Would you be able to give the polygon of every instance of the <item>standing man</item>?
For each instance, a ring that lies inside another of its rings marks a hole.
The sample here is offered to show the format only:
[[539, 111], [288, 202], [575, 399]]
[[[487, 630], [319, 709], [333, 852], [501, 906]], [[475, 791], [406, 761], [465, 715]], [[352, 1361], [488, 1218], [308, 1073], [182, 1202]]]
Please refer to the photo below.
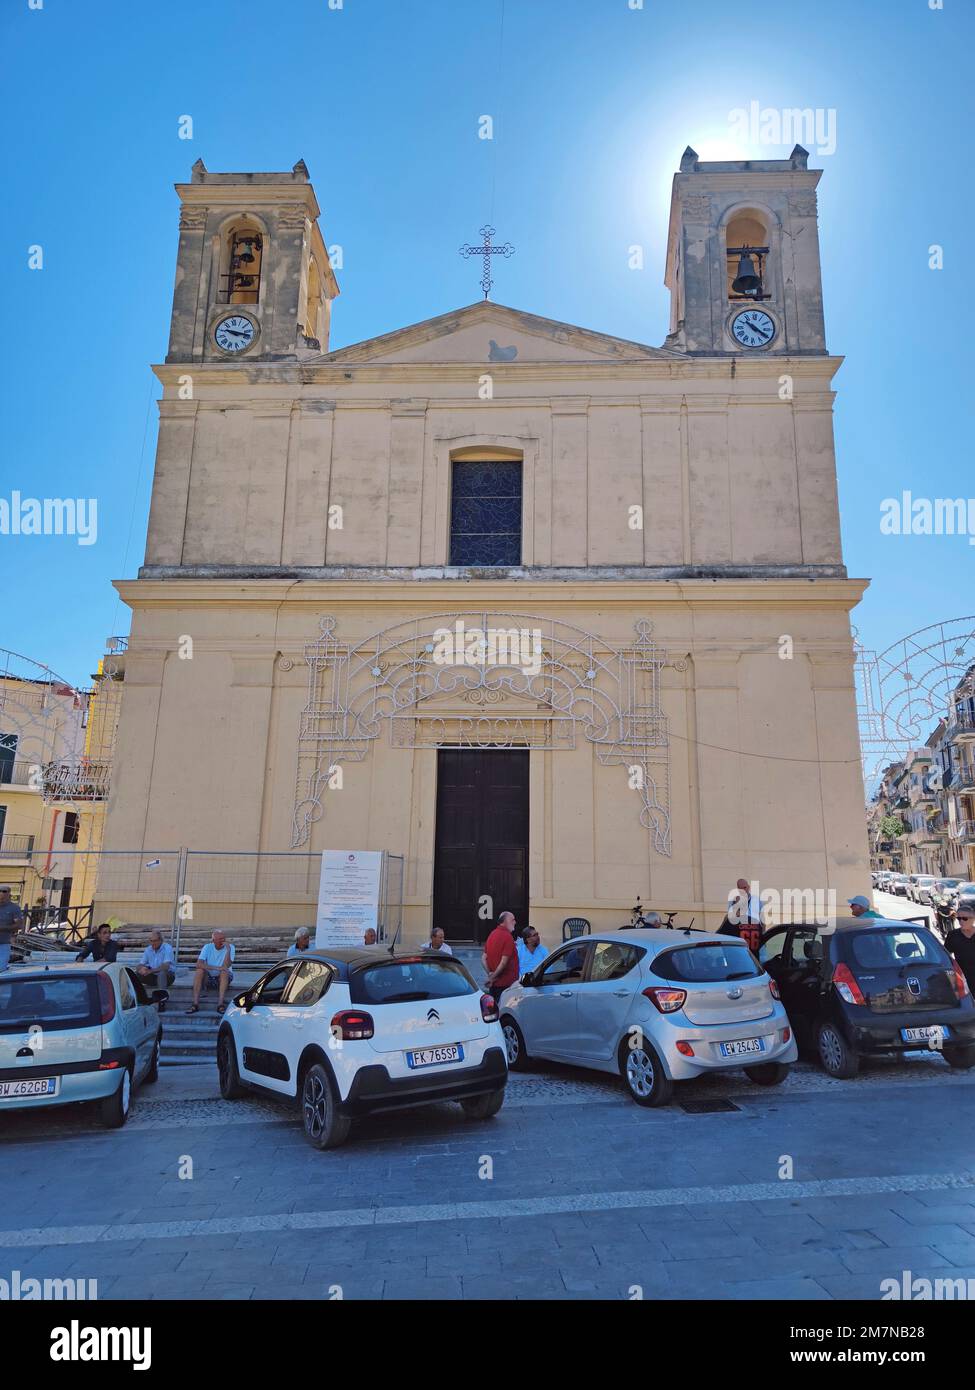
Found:
[[519, 968], [521, 974], [531, 973], [548, 957], [548, 949], [540, 943], [539, 932], [530, 924], [525, 930], [522, 939], [517, 942], [517, 949]]
[[958, 963], [967, 981], [971, 991], [975, 996], [975, 902], [966, 899], [960, 901], [954, 913], [956, 927], [950, 931], [945, 939], [945, 947]]
[[14, 934], [23, 929], [24, 916], [19, 906], [11, 900], [11, 891], [9, 885], [1, 885], [0, 890], [0, 972], [9, 966], [12, 941]]
[[288, 949], [287, 956], [289, 958], [300, 956], [309, 951], [311, 942], [311, 935], [309, 927], [301, 927], [296, 930], [293, 943]]
[[745, 942], [753, 952], [757, 952], [763, 929], [762, 918], [762, 904], [759, 895], [751, 893], [750, 883], [741, 877], [736, 884], [736, 890], [730, 897], [726, 916], [718, 931], [722, 934], [737, 935]]
[[497, 1005], [504, 990], [516, 982], [519, 976], [518, 958], [514, 934], [516, 923], [515, 915], [508, 910], [500, 915], [498, 924], [487, 938], [482, 955], [482, 963], [486, 972], [485, 989], [492, 995]]

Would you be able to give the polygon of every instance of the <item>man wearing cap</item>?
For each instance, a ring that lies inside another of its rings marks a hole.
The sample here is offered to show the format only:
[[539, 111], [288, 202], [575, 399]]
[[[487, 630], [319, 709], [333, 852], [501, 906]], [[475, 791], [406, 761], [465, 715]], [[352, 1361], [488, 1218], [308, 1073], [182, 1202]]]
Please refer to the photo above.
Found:
[[0, 890], [0, 971], [5, 970], [9, 964], [13, 935], [24, 927], [24, 915], [18, 904], [11, 901], [11, 891], [9, 885], [1, 885]]
[[863, 895], [857, 895], [847, 901], [851, 909], [851, 915], [856, 918], [866, 918], [881, 919], [881, 914], [873, 910], [867, 897]]
[[296, 930], [293, 943], [289, 948], [287, 952], [287, 957], [294, 957], [302, 955], [310, 949], [310, 929], [306, 927], [301, 927]]

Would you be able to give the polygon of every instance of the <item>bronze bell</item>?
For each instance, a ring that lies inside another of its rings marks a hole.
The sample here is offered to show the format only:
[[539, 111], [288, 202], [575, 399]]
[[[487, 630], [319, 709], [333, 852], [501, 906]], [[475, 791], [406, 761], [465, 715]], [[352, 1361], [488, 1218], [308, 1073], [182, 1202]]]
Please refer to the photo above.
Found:
[[745, 295], [752, 295], [761, 290], [761, 279], [756, 273], [750, 256], [744, 249], [741, 253], [736, 277], [732, 283], [732, 289], [737, 293]]

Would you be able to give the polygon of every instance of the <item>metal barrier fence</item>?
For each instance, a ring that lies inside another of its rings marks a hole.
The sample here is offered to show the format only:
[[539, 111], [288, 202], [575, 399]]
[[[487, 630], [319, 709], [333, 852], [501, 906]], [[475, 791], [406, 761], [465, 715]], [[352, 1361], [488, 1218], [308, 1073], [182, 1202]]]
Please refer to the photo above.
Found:
[[[39, 852], [32, 856], [35, 882], [28, 894], [31, 904], [42, 891], [47, 899], [46, 921], [58, 916], [57, 904], [69, 890], [71, 911], [92, 903], [93, 924], [114, 918], [131, 927], [159, 927], [178, 949], [181, 938], [189, 944], [221, 927], [250, 938], [280, 938], [303, 925], [315, 929], [322, 854], [299, 852], [226, 852], [183, 849], [164, 851], [71, 851], [58, 848], [55, 858]], [[380, 885], [379, 922], [381, 939], [392, 940], [403, 924], [404, 857], [384, 853]], [[59, 915], [68, 918], [67, 903]]]

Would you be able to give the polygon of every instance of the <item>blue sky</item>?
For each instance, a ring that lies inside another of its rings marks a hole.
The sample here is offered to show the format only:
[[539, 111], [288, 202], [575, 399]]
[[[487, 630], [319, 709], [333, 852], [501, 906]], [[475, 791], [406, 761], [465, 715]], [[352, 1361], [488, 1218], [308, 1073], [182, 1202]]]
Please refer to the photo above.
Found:
[[[489, 219], [518, 252], [497, 269], [498, 302], [657, 345], [668, 329], [662, 273], [670, 179], [688, 142], [705, 158], [785, 157], [789, 148], [735, 145], [728, 112], [749, 105], [834, 109], [837, 150], [821, 156], [820, 214], [828, 347], [847, 360], [837, 376], [836, 436], [845, 555], [850, 574], [874, 581], [854, 619], [864, 640], [876, 649], [925, 624], [971, 612], [975, 550], [964, 536], [881, 536], [880, 500], [904, 489], [929, 497], [975, 494], [970, 454], [972, 391], [965, 327], [971, 322], [970, 68], [975, 22], [967, 0], [932, 11], [927, 0], [790, 0], [752, 9], [717, 0], [644, 0], [505, 0], [485, 0], [342, 0], [279, 0], [270, 8], [218, 0], [42, 0], [2, 0], [2, 60], [6, 115], [4, 254], [7, 331], [1, 336], [4, 435], [1, 495], [98, 498], [98, 540], [0, 536], [0, 582], [5, 601], [0, 643], [84, 683], [109, 633], [129, 630], [110, 581], [135, 574], [142, 559], [155, 440], [157, 383], [148, 366], [165, 356], [177, 231], [176, 183], [200, 156], [212, 170], [286, 169], [303, 156], [318, 192], [325, 238], [345, 251], [331, 345], [338, 347], [475, 301], [479, 266], [456, 252]], [[628, 270], [627, 249], [644, 245], [646, 270]], [[478, 140], [478, 116], [494, 115], [495, 140]], [[929, 245], [944, 246], [944, 270], [928, 269]], [[44, 269], [28, 270], [28, 246], [43, 246]], [[178, 138], [182, 115], [193, 117], [193, 140]]]

